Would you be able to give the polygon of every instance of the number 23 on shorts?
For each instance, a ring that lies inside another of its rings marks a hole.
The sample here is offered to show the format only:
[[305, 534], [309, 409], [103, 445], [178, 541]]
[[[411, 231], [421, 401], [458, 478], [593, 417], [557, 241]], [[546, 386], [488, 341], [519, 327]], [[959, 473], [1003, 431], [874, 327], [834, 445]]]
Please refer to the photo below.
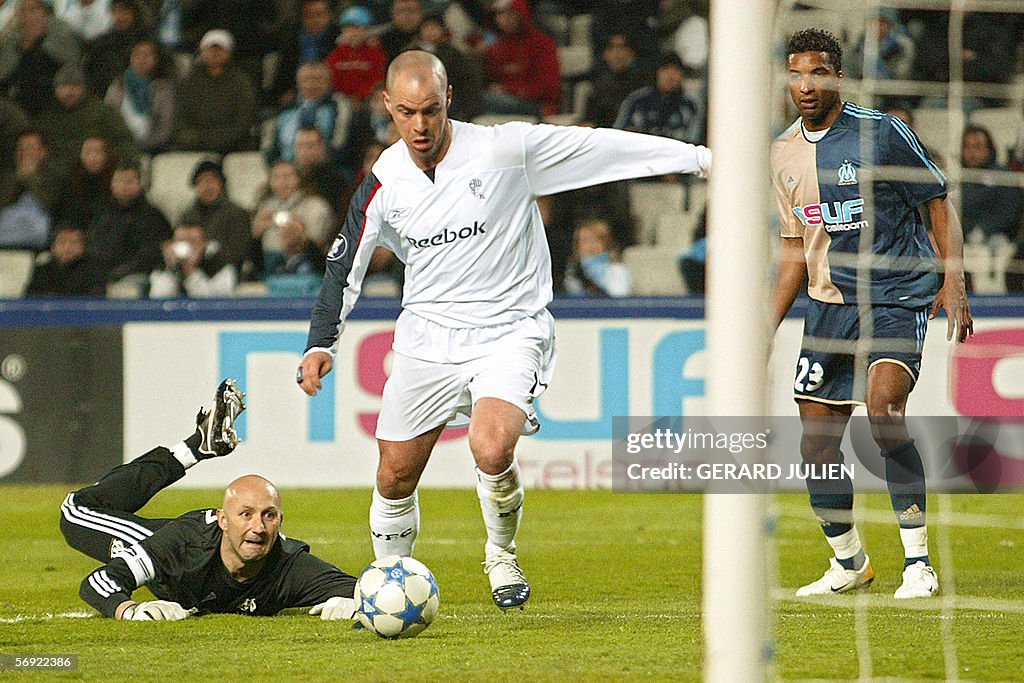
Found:
[[794, 384], [794, 389], [799, 392], [812, 392], [821, 387], [824, 381], [824, 373], [822, 365], [818, 362], [811, 364], [807, 357], [801, 357], [798, 362], [797, 367], [797, 375]]

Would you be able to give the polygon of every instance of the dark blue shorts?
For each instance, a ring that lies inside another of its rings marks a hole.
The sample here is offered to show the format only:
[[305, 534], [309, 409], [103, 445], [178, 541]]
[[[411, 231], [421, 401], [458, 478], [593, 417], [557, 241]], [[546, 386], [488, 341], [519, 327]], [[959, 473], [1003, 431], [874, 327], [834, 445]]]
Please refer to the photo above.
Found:
[[[794, 390], [795, 398], [842, 405], [865, 403], [868, 368], [879, 362], [893, 362], [905, 368], [915, 384], [920, 373], [921, 357], [928, 318], [928, 308], [906, 308], [890, 306], [860, 307], [853, 305], [824, 303], [811, 299], [806, 313], [802, 349], [797, 363]], [[870, 328], [865, 324], [862, 338], [862, 314], [866, 324], [870, 315]]]

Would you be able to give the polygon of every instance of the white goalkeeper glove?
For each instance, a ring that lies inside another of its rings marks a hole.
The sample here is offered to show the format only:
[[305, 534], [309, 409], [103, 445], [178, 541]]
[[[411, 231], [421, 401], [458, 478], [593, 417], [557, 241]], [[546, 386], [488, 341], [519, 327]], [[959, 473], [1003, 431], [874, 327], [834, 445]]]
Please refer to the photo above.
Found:
[[321, 620], [337, 620], [346, 619], [350, 620], [355, 618], [355, 604], [353, 599], [337, 596], [335, 596], [313, 607], [309, 610], [309, 614], [314, 615], [320, 615]]
[[145, 621], [157, 621], [162, 620], [173, 621], [185, 619], [190, 616], [192, 612], [183, 608], [179, 603], [169, 601], [158, 600], [140, 603], [127, 607], [122, 614], [122, 620]]

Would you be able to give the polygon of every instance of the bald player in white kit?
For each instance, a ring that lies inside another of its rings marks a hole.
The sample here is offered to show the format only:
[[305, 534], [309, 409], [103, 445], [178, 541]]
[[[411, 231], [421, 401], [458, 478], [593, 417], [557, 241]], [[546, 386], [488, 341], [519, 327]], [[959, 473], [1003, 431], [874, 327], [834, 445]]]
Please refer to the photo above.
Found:
[[430, 53], [413, 50], [398, 55], [389, 68], [384, 99], [402, 139], [384, 151], [353, 197], [346, 220], [330, 251], [322, 292], [313, 310], [307, 347], [296, 380], [311, 397], [321, 388], [320, 379], [331, 370], [343, 324], [356, 301], [372, 254], [378, 244], [391, 249], [406, 266], [402, 310], [395, 327], [393, 369], [384, 389], [377, 433], [380, 456], [370, 514], [370, 530], [376, 556], [412, 554], [419, 524], [416, 486], [443, 428], [459, 414], [469, 415], [469, 444], [476, 464], [477, 488], [487, 532], [484, 567], [498, 608], [523, 607], [531, 591], [517, 560], [515, 538], [520, 523], [524, 493], [513, 454], [519, 437], [539, 429], [532, 403], [547, 386], [555, 361], [553, 320], [545, 306], [553, 299], [550, 255], [536, 197], [617, 180], [674, 173], [707, 174], [712, 160], [709, 149], [665, 138], [616, 130], [517, 123], [482, 126], [447, 119], [452, 94], [443, 65]]

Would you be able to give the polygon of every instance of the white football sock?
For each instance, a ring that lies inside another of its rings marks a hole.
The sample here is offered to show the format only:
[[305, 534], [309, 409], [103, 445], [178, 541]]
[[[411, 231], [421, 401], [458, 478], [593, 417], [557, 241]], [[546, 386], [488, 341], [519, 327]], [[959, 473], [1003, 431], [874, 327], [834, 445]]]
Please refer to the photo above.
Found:
[[920, 557], [924, 557], [928, 556], [928, 543], [927, 528], [925, 526], [910, 528], [899, 528], [902, 543], [904, 547], [906, 558]]
[[391, 555], [411, 556], [419, 527], [419, 519], [418, 496], [416, 491], [406, 498], [396, 499], [386, 499], [375, 489], [373, 494], [369, 517], [370, 529], [375, 558], [379, 558]]
[[189, 446], [182, 441], [176, 444], [169, 449], [174, 458], [178, 460], [186, 470], [197, 463], [197, 459]]
[[477, 469], [477, 491], [487, 533], [486, 556], [502, 551], [515, 553], [515, 538], [521, 519], [524, 490], [519, 478], [519, 468], [514, 462], [508, 469], [497, 475], [489, 475]]

